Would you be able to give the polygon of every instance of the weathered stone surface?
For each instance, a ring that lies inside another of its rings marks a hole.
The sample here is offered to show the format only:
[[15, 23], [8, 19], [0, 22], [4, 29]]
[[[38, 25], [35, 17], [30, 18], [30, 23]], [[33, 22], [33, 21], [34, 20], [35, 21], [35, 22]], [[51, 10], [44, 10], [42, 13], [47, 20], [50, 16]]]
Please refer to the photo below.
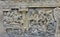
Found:
[[59, 9], [60, 5], [60, 0], [0, 0], [0, 37], [60, 37], [59, 34], [60, 36], [60, 20], [59, 22], [60, 18], [59, 15], [60, 17], [60, 12], [59, 14], [60, 10], [60, 7]]

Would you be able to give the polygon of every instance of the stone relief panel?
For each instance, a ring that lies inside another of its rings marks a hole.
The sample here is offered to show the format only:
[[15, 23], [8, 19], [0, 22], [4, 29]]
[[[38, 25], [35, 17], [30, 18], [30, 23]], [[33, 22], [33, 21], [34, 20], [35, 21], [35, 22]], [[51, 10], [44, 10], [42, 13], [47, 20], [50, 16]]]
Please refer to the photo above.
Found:
[[[32, 19], [32, 22], [29, 25], [31, 30], [30, 30], [30, 33], [32, 33], [33, 35], [40, 35], [43, 34], [42, 37], [43, 37], [43, 35], [45, 35], [44, 37], [47, 35], [47, 36], [50, 36], [50, 37], [55, 37], [53, 36], [55, 34], [55, 30], [56, 30], [56, 22], [54, 18], [54, 15], [53, 14], [54, 12], [53, 9], [50, 8], [43, 8], [42, 9], [41, 8], [39, 9], [38, 7], [37, 9], [29, 9], [29, 12], [28, 13], [32, 15], [29, 15], [30, 16], [29, 19]], [[34, 31], [32, 32], [32, 30]], [[37, 31], [35, 32], [35, 31]], [[47, 34], [45, 35], [45, 34]], [[29, 12], [30, 12], [30, 13]], [[32, 23], [32, 24], [31, 24]], [[36, 32], [37, 32], [37, 33]], [[42, 32], [42, 33], [41, 33]]]
[[3, 25], [5, 28], [6, 33], [10, 36], [8, 37], [55, 37], [56, 27], [56, 21], [54, 15], [54, 8], [49, 8], [45, 7], [47, 8], [28, 8], [28, 11], [25, 10], [21, 11], [20, 12], [19, 8], [12, 8], [9, 10], [3, 11], [3, 16], [4, 14], [3, 21], [4, 25]]
[[0, 37], [60, 37], [60, 0], [0, 0]]

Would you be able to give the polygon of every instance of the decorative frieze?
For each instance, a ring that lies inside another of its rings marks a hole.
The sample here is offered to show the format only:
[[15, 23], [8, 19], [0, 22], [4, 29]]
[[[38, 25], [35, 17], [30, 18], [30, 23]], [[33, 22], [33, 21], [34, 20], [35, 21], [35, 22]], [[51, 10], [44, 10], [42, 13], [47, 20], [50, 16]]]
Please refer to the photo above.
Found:
[[[7, 11], [3, 11], [3, 15], [4, 15], [3, 22], [4, 22], [4, 26], [6, 29], [7, 34], [9, 34], [9, 36], [15, 36], [16, 35], [17, 36], [17, 35], [20, 35], [21, 36], [23, 35], [23, 36], [28, 36], [31, 35], [31, 36], [41, 36], [41, 37], [44, 37], [44, 36], [52, 36], [52, 37], [55, 36], [56, 25], [55, 25], [56, 22], [55, 22], [55, 20], [53, 16], [54, 16], [53, 13], [55, 13], [53, 11], [54, 8], [29, 8], [27, 10], [22, 9], [21, 10], [17, 8], [11, 8], [10, 11], [7, 10]], [[10, 33], [12, 33], [10, 34]], [[43, 35], [45, 35], [43, 36]], [[52, 36], [52, 35], [54, 35]], [[10, 27], [10, 28], [9, 27]], [[16, 29], [17, 28], [17, 29]], [[11, 35], [12, 34], [12, 35]], [[48, 35], [47, 34], [48, 34]]]

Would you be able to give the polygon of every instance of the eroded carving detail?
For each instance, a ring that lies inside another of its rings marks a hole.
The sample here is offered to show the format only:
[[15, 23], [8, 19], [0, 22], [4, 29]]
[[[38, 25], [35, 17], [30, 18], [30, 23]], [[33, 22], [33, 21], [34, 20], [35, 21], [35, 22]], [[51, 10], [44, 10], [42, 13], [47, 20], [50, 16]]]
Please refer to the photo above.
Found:
[[6, 27], [6, 31], [9, 36], [11, 37], [12, 36], [13, 37], [17, 35], [22, 36], [29, 36], [29, 35], [33, 36], [37, 36], [46, 37], [44, 36], [49, 37], [47, 36], [53, 37], [55, 34], [56, 26], [55, 22], [56, 23], [53, 16], [54, 16], [53, 13], [53, 9], [51, 8], [38, 8], [32, 9], [34, 8], [27, 10], [29, 11], [19, 11], [19, 9], [14, 9], [16, 8], [12, 9], [9, 11], [3, 11], [4, 18], [3, 22], [4, 20], [4, 27]]

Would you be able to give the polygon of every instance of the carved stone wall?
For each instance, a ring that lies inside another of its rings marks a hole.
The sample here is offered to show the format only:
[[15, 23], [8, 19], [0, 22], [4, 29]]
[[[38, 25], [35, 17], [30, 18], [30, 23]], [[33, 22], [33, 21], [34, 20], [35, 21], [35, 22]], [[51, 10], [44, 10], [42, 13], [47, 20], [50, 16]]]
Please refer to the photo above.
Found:
[[60, 17], [60, 10], [59, 6], [60, 8], [59, 2], [60, 4], [59, 0], [1, 0], [0, 3], [0, 21], [1, 19], [0, 24], [0, 37], [60, 37], [60, 20], [59, 22], [60, 18], [59, 15]]

